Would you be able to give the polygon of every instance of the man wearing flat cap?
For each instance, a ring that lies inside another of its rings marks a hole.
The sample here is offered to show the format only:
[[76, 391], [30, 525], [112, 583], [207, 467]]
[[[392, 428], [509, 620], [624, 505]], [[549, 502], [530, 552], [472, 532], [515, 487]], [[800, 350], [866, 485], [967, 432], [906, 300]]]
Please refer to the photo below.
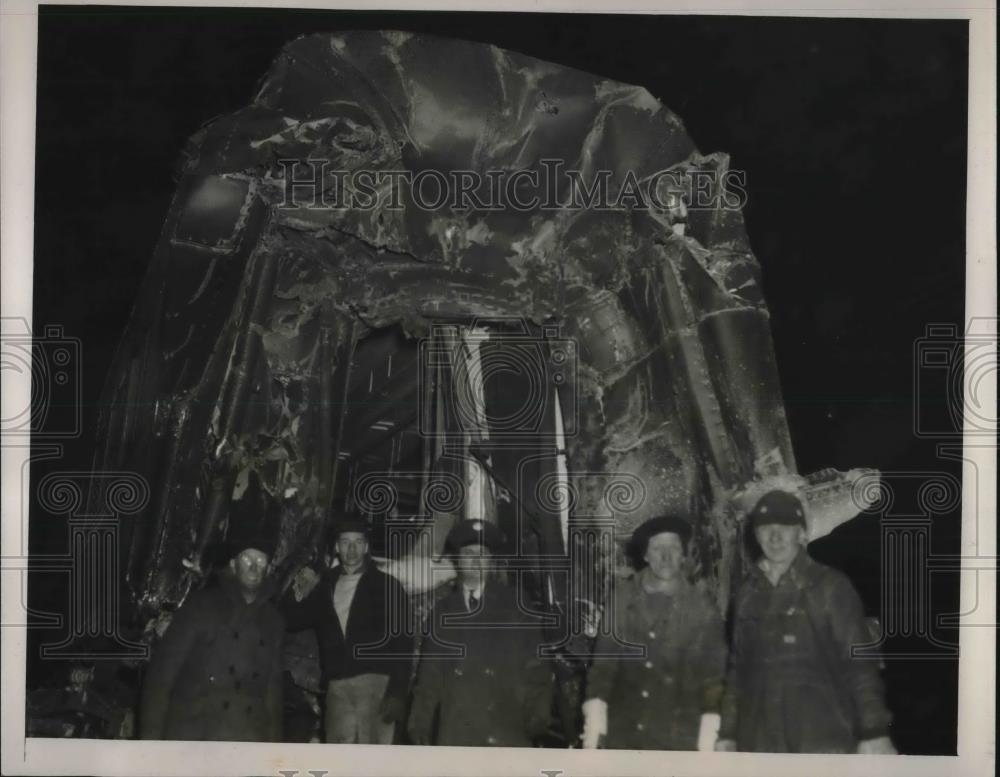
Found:
[[891, 754], [895, 752], [887, 732], [890, 721], [877, 661], [851, 657], [851, 647], [871, 642], [861, 600], [845, 574], [811, 560], [805, 549], [806, 519], [803, 503], [793, 494], [776, 489], [762, 496], [747, 517], [762, 554], [741, 585], [734, 604], [733, 645], [722, 709], [721, 729], [716, 749], [763, 752]]
[[335, 523], [333, 533], [337, 564], [318, 575], [307, 567], [299, 573], [285, 602], [285, 614], [291, 631], [315, 628], [319, 645], [322, 676], [321, 687], [326, 688], [324, 725], [326, 743], [392, 744], [396, 725], [403, 718], [411, 670], [413, 643], [408, 600], [400, 582], [377, 568], [370, 560], [367, 523], [361, 518], [347, 517]]
[[630, 554], [639, 571], [629, 579], [617, 580], [612, 605], [595, 643], [594, 658], [587, 680], [584, 706], [584, 747], [604, 747], [627, 749], [682, 750], [711, 749], [712, 741], [699, 748], [718, 715], [726, 658], [723, 623], [719, 611], [708, 595], [687, 580], [685, 562], [692, 529], [683, 517], [670, 515], [653, 518], [638, 526], [630, 541]]
[[282, 616], [269, 599], [268, 578], [269, 564], [277, 543], [278, 520], [275, 515], [256, 515], [237, 510], [230, 514], [227, 542], [218, 551], [228, 562], [204, 588], [191, 594], [173, 617], [160, 643], [155, 646], [144, 680], [139, 726], [143, 739], [250, 741], [280, 741], [282, 732], [282, 652], [285, 629]]
[[527, 747], [548, 727], [553, 688], [551, 667], [537, 654], [545, 639], [535, 617], [522, 611], [515, 590], [501, 578], [494, 558], [505, 540], [499, 529], [488, 521], [466, 520], [455, 525], [447, 537], [446, 551], [454, 561], [459, 577], [450, 592], [441, 599], [431, 615], [435, 641], [462, 646], [463, 657], [422, 656], [418, 669], [409, 723], [410, 739], [415, 744]]

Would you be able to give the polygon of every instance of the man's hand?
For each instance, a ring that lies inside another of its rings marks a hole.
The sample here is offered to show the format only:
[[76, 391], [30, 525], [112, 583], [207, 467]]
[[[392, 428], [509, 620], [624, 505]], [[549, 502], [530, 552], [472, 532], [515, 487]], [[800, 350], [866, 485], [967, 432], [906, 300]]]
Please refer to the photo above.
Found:
[[429, 721], [418, 721], [411, 715], [408, 728], [408, 733], [410, 741], [415, 745], [428, 746], [434, 744], [431, 740], [431, 725]]
[[296, 602], [302, 601], [315, 587], [318, 583], [320, 578], [318, 574], [313, 569], [308, 566], [303, 566], [293, 579], [292, 586], [294, 597]]
[[702, 713], [700, 720], [698, 742], [697, 747], [698, 751], [707, 752], [712, 752], [717, 739], [720, 726], [720, 715], [717, 713]]
[[587, 749], [597, 749], [601, 743], [601, 738], [607, 734], [608, 705], [601, 698], [592, 698], [585, 701], [582, 706], [582, 710], [584, 718], [584, 727], [582, 737], [582, 748]]
[[719, 739], [715, 742], [714, 751], [719, 752], [735, 752], [737, 748], [735, 740], [729, 739]]
[[897, 755], [897, 751], [888, 736], [883, 736], [875, 738], [861, 741], [858, 745], [857, 750], [857, 754], [880, 755]]
[[405, 704], [404, 700], [387, 694], [382, 699], [379, 708], [378, 713], [383, 723], [397, 723], [402, 720], [405, 712]]

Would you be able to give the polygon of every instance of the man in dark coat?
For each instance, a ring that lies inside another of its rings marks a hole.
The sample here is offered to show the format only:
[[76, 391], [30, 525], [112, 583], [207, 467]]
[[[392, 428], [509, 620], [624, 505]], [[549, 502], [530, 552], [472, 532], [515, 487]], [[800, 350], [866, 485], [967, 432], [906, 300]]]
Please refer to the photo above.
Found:
[[538, 654], [545, 639], [536, 619], [520, 607], [516, 591], [499, 577], [493, 555], [503, 542], [502, 534], [492, 523], [468, 519], [454, 526], [447, 539], [447, 549], [455, 562], [459, 578], [450, 592], [441, 599], [431, 615], [433, 642], [460, 651], [461, 655], [440, 656], [422, 650], [409, 721], [411, 742], [422, 745], [447, 745], [528, 747], [548, 727], [553, 688], [551, 667]]
[[192, 594], [179, 609], [153, 653], [144, 681], [139, 728], [143, 739], [247, 741], [281, 741], [282, 726], [282, 652], [285, 629], [282, 615], [267, 599], [264, 586], [276, 536], [265, 531], [256, 537], [234, 542], [228, 548], [234, 552], [228, 564], [217, 577], [216, 583]]
[[322, 676], [321, 686], [327, 690], [324, 717], [326, 743], [392, 744], [396, 724], [404, 716], [413, 658], [413, 630], [408, 599], [401, 584], [393, 577], [379, 570], [370, 560], [366, 521], [348, 517], [335, 526], [335, 548], [338, 564], [318, 575], [307, 567], [297, 576], [284, 608], [289, 630], [315, 628], [318, 638]]
[[871, 642], [861, 601], [845, 574], [811, 560], [805, 550], [806, 525], [803, 506], [795, 495], [775, 490], [763, 496], [748, 516], [763, 556], [743, 582], [735, 600], [732, 653], [722, 708], [722, 722], [716, 749], [764, 752], [894, 754], [888, 734], [889, 718], [877, 661], [851, 657], [851, 646]]
[[587, 678], [584, 747], [599, 747], [600, 736], [606, 733], [605, 747], [614, 749], [697, 750], [703, 719], [717, 718], [725, 671], [726, 651], [722, 618], [710, 596], [687, 581], [684, 565], [691, 529], [686, 520], [678, 516], [665, 516], [648, 520], [635, 531], [631, 543], [638, 574], [617, 582], [610, 618], [596, 640], [593, 665]]

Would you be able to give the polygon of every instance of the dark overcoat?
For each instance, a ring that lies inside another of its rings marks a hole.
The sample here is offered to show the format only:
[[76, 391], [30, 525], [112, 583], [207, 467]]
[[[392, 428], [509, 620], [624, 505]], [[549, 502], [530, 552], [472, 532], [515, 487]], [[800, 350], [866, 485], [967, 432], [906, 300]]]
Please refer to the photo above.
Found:
[[685, 582], [672, 595], [648, 594], [642, 589], [640, 574], [617, 583], [614, 599], [614, 611], [606, 613], [608, 628], [602, 628], [595, 645], [594, 660], [587, 679], [586, 698], [602, 698], [608, 705], [608, 732], [605, 744], [607, 748], [674, 750], [696, 750], [701, 716], [708, 712], [718, 712], [726, 663], [726, 649], [723, 623], [718, 609], [708, 594]]
[[226, 569], [215, 584], [193, 594], [178, 610], [159, 644], [155, 646], [144, 680], [140, 717], [140, 730], [143, 739], [250, 741], [280, 741], [282, 729], [282, 652], [285, 622], [276, 608], [263, 597], [247, 604], [232, 574]]
[[468, 612], [463, 590], [458, 585], [438, 603], [431, 615], [432, 636], [423, 640], [409, 722], [410, 739], [417, 744], [526, 747], [548, 727], [553, 691], [553, 679], [550, 663], [537, 655], [545, 639], [536, 617], [526, 613], [518, 606], [514, 589], [492, 578], [485, 587], [480, 607], [473, 613]]
[[813, 561], [803, 549], [775, 586], [755, 565], [742, 583], [734, 607], [733, 645], [722, 708], [721, 738], [735, 740], [740, 751], [816, 753], [854, 753], [859, 741], [887, 735], [890, 720], [878, 663], [870, 658], [851, 657], [851, 648], [871, 642], [862, 602], [847, 577], [839, 571]]

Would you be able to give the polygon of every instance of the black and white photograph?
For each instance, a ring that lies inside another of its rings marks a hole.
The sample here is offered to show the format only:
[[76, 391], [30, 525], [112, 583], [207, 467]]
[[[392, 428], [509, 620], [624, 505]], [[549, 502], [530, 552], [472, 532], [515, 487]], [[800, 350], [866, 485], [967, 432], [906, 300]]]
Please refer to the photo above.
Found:
[[267, 775], [993, 774], [995, 754], [996, 520], [996, 4], [899, 8], [599, 6], [413, 7], [12, 3], [3, 7], [2, 136], [3, 770], [5, 774]]

